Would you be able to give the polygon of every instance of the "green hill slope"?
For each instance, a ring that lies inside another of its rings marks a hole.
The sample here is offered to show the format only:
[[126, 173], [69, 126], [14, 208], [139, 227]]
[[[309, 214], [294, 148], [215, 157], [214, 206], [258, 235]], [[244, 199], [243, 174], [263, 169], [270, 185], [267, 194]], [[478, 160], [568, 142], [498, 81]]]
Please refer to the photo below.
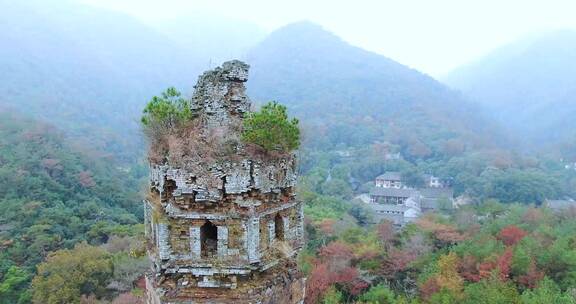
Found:
[[107, 235], [115, 230], [130, 230], [130, 226], [141, 222], [142, 214], [140, 200], [137, 192], [139, 188], [136, 180], [108, 163], [86, 157], [70, 148], [63, 140], [63, 136], [51, 126], [4, 112], [0, 112], [0, 246], [0, 274], [4, 274], [10, 265], [22, 266], [34, 272], [34, 266], [42, 260], [48, 252], [65, 247], [69, 248], [80, 240], [96, 244], [106, 241]]
[[458, 141], [468, 147], [487, 147], [493, 144], [486, 135], [491, 133], [491, 125], [484, 120], [478, 111], [457, 94], [430, 77], [385, 57], [350, 45], [316, 25], [305, 21], [289, 25], [274, 32], [249, 53], [249, 62], [251, 66], [251, 79], [248, 85], [251, 96], [260, 101], [274, 98], [281, 102], [286, 103], [294, 114], [301, 118], [307, 127], [314, 130], [309, 136], [314, 145], [328, 149], [338, 146], [363, 146], [378, 141], [389, 141], [403, 145], [406, 154], [418, 158], [425, 158], [441, 153], [444, 145], [451, 141]]

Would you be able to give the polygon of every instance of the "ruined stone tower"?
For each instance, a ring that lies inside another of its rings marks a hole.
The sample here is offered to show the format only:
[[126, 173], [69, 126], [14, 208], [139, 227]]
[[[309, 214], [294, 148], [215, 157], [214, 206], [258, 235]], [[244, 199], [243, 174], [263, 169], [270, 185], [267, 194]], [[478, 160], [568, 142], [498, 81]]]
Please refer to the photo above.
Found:
[[243, 115], [250, 110], [250, 101], [244, 92], [249, 66], [239, 61], [231, 61], [200, 76], [190, 105], [195, 117], [193, 125], [152, 144], [152, 148], [162, 152], [150, 153], [151, 170], [149, 195], [145, 202], [145, 223], [149, 255], [154, 262], [154, 271], [147, 276], [147, 303], [302, 303], [304, 296], [304, 279], [297, 269], [295, 258], [303, 243], [303, 205], [295, 199], [294, 188], [296, 181], [296, 161], [293, 153], [270, 155], [243, 143], [240, 138]]

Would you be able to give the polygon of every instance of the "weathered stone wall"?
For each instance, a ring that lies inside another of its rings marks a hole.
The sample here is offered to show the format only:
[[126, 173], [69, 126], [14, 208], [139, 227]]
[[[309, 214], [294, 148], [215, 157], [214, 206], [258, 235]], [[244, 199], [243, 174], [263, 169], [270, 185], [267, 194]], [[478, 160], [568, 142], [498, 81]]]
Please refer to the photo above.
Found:
[[[258, 191], [262, 193], [276, 193], [294, 187], [297, 181], [295, 155], [289, 155], [278, 159], [265, 161], [247, 159], [237, 162], [227, 162], [222, 164], [220, 160], [204, 168], [199, 172], [178, 168], [173, 168], [168, 165], [152, 165], [151, 170], [151, 187], [165, 196], [185, 197], [186, 196], [194, 202], [210, 201], [215, 202], [222, 200], [225, 194], [240, 194], [252, 191]], [[173, 193], [166, 193], [170, 188], [167, 183], [176, 187]], [[183, 208], [186, 208], [185, 204], [190, 203], [182, 199]]]
[[[148, 277], [147, 284], [147, 290], [152, 292], [147, 293], [148, 303], [159, 304], [211, 303], [215, 304], [226, 303], [240, 303], [293, 304], [302, 304], [305, 294], [305, 280], [300, 274], [293, 270], [296, 265], [278, 264], [275, 272], [270, 271], [258, 276], [243, 279], [236, 276], [228, 276], [226, 281], [215, 281], [208, 277], [198, 280], [195, 276], [188, 274], [179, 274], [166, 278], [161, 287], [156, 284], [154, 279]], [[191, 284], [204, 286], [200, 288], [186, 288]], [[283, 271], [278, 271], [279, 267]]]
[[[295, 199], [294, 188], [297, 181], [297, 167], [295, 154], [269, 155], [233, 140], [229, 154], [209, 153], [211, 149], [221, 151], [221, 143], [240, 138], [243, 115], [250, 110], [250, 99], [244, 94], [249, 66], [236, 60], [201, 75], [191, 101], [191, 107], [199, 127], [187, 132], [175, 132], [183, 138], [174, 139], [186, 145], [203, 148], [188, 155], [178, 155], [180, 162], [171, 162], [172, 157], [164, 157], [162, 162], [151, 163], [150, 192], [145, 203], [145, 225], [150, 257], [155, 261], [154, 272], [148, 276], [148, 303], [302, 303], [305, 280], [297, 270], [295, 257], [303, 245], [303, 204]], [[166, 152], [179, 154], [184, 150]]]

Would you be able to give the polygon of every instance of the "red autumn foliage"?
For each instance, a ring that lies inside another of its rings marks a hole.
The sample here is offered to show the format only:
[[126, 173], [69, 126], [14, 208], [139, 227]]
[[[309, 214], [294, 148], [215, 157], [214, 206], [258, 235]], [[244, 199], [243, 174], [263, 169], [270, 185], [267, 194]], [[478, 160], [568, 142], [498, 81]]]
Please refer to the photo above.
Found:
[[510, 273], [513, 254], [512, 248], [508, 247], [503, 254], [498, 257], [495, 261], [486, 261], [478, 265], [478, 279], [473, 273], [467, 274], [471, 281], [477, 281], [491, 277], [493, 271], [497, 269], [499, 273], [499, 278], [501, 281], [505, 281], [509, 279]]
[[512, 248], [508, 247], [504, 252], [498, 259], [497, 264], [497, 266], [499, 270], [500, 280], [505, 281], [509, 279], [510, 272], [513, 254]]
[[423, 299], [427, 300], [434, 294], [440, 291], [440, 286], [437, 281], [435, 277], [433, 277], [429, 279], [421, 286], [420, 287], [420, 294]]
[[358, 270], [350, 265], [353, 258], [354, 254], [350, 246], [342, 242], [335, 241], [320, 249], [319, 254], [320, 260], [315, 264], [310, 276], [307, 281], [306, 303], [317, 303], [322, 297], [328, 288], [334, 284], [340, 284], [351, 293], [360, 292], [368, 286], [359, 279], [359, 275]]
[[88, 171], [83, 171], [78, 174], [78, 180], [81, 185], [86, 188], [89, 188], [95, 186], [96, 184], [92, 177], [91, 173]]
[[393, 240], [395, 233], [394, 228], [392, 222], [388, 221], [384, 221], [378, 225], [377, 228], [377, 233], [380, 240], [383, 244], [389, 244], [391, 240]]
[[318, 302], [331, 284], [330, 272], [328, 270], [328, 265], [324, 264], [319, 264], [314, 266], [310, 276], [308, 277], [307, 282], [305, 303], [313, 304]]
[[367, 287], [362, 283], [363, 281], [359, 279], [359, 274], [356, 268], [352, 267], [346, 267], [337, 271], [331, 271], [329, 265], [322, 263], [314, 266], [310, 276], [307, 281], [306, 303], [317, 303], [332, 284], [340, 284], [351, 293], [358, 292], [358, 293]]
[[465, 279], [472, 282], [477, 282], [481, 279], [478, 267], [479, 267], [478, 262], [475, 257], [470, 255], [465, 255], [459, 262], [458, 270], [460, 275]]
[[404, 271], [408, 268], [409, 264], [413, 262], [418, 257], [415, 253], [405, 250], [393, 249], [389, 254], [381, 265], [379, 270], [380, 274], [384, 276], [389, 278], [393, 277], [396, 273]]
[[445, 229], [442, 229], [435, 232], [435, 237], [440, 241], [451, 244], [453, 243], [457, 243], [462, 241], [465, 240], [465, 236], [457, 231], [455, 228], [449, 226]]
[[431, 218], [423, 218], [419, 220], [418, 219], [417, 224], [422, 230], [427, 231], [432, 233], [436, 239], [442, 243], [451, 244], [459, 242], [465, 240], [465, 236], [459, 232], [455, 227], [448, 225], [434, 222]]
[[491, 261], [485, 261], [478, 266], [478, 270], [480, 279], [490, 278], [492, 272], [497, 266], [495, 262]]
[[378, 258], [380, 255], [381, 254], [377, 251], [375, 250], [368, 250], [364, 252], [356, 257], [357, 260], [362, 261], [370, 260]]
[[358, 278], [358, 272], [356, 268], [352, 267], [347, 267], [331, 275], [331, 281], [334, 283], [348, 283], [352, 282], [356, 279]]
[[350, 258], [350, 260], [353, 256], [353, 252], [349, 245], [345, 243], [338, 241], [334, 241], [336, 242], [332, 242], [326, 246], [322, 247], [319, 252], [319, 256], [323, 258], [330, 258], [337, 257]]
[[502, 229], [499, 234], [498, 237], [506, 246], [512, 246], [516, 244], [517, 243], [528, 234], [527, 232], [513, 225], [511, 225]]
[[351, 261], [355, 255], [349, 245], [339, 241], [335, 241], [337, 242], [332, 242], [326, 246], [320, 249], [319, 255], [324, 262], [330, 267], [330, 271], [336, 272], [341, 270], [350, 265]]
[[334, 234], [334, 228], [335, 220], [331, 219], [326, 219], [321, 222], [320, 222], [318, 226], [319, 230], [323, 232], [324, 234], [329, 236]]
[[57, 159], [50, 158], [46, 158], [41, 161], [42, 166], [46, 169], [51, 170], [56, 169], [61, 170], [62, 168], [61, 161]]
[[349, 285], [351, 285], [349, 289], [350, 293], [355, 296], [360, 294], [361, 293], [370, 286], [366, 281], [360, 279], [356, 279]]

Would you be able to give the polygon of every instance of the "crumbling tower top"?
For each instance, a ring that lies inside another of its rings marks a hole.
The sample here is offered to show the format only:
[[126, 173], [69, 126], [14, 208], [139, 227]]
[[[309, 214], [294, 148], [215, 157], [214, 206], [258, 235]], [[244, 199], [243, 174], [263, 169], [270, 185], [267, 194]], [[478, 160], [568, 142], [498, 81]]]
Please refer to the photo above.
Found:
[[222, 66], [206, 72], [200, 76], [193, 95], [191, 107], [194, 113], [203, 118], [206, 128], [221, 127], [228, 126], [242, 119], [243, 114], [250, 110], [251, 103], [248, 97], [245, 93], [246, 89], [244, 84], [248, 78], [249, 65], [237, 60], [224, 62]]

